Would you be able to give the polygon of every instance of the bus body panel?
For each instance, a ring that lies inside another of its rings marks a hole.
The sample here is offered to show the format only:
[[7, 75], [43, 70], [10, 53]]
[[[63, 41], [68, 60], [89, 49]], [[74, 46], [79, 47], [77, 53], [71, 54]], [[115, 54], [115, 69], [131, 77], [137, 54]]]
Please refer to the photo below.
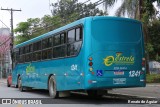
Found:
[[[140, 80], [145, 80], [145, 70], [144, 74], [137, 77], [129, 77], [129, 72], [134, 70], [138, 71], [142, 71], [142, 67], [141, 65], [144, 54], [143, 38], [141, 26], [140, 22], [130, 19], [123, 18], [105, 17], [88, 17], [77, 21], [58, 29], [45, 34], [23, 43], [16, 46], [16, 49], [26, 45], [37, 41], [50, 36], [59, 32], [64, 31], [78, 25], [83, 25], [83, 37], [80, 50], [77, 56], [73, 56], [62, 58], [53, 59], [37, 61], [33, 61], [28, 63], [18, 64], [15, 67], [12, 73], [13, 79], [12, 77], [13, 84], [17, 85], [18, 74], [22, 79], [23, 86], [36, 88], [39, 89], [48, 89], [48, 79], [53, 74], [56, 81], [57, 91], [74, 90], [78, 90], [85, 89], [83, 90], [94, 89], [110, 88], [131, 87], [136, 87], [145, 86], [145, 82], [140, 82]], [[121, 63], [116, 63], [112, 61], [117, 55], [122, 57], [128, 62], [123, 64]], [[93, 66], [93, 72], [88, 71], [90, 70], [89, 62], [90, 64], [89, 58], [92, 57]], [[124, 36], [125, 36], [121, 38], [118, 36]], [[136, 28], [137, 30], [131, 30]], [[135, 33], [136, 37], [133, 37]], [[96, 74], [100, 72], [101, 74]]]
[[[77, 42], [79, 43], [76, 46], [78, 45], [80, 48], [80, 50], [77, 56], [74, 56], [62, 58], [52, 59], [40, 61], [33, 61], [28, 63], [18, 64], [15, 67], [12, 73], [12, 77], [15, 77], [12, 79], [13, 83], [13, 84], [17, 85], [18, 79], [18, 75], [20, 75], [22, 79], [23, 86], [30, 87], [38, 89], [48, 89], [48, 80], [50, 75], [54, 75], [54, 77], [56, 81], [57, 87], [57, 91], [70, 90], [84, 89], [84, 73], [83, 66], [85, 65], [83, 62], [84, 48], [83, 50], [84, 45], [82, 40], [82, 43]], [[30, 40], [21, 44], [16, 47], [17, 48], [24, 46], [27, 44], [40, 40], [44, 38], [44, 36], [52, 35], [58, 32], [68, 29], [75, 26], [80, 25], [83, 27], [84, 25], [85, 20], [83, 19], [80, 20], [73, 23], [58, 29], [50, 32], [41, 36], [42, 37], [37, 37], [32, 40]], [[81, 43], [81, 47], [80, 45]]]
[[[145, 85], [145, 71], [142, 71], [142, 58], [144, 58], [144, 48], [143, 37], [141, 27], [141, 23], [137, 21], [132, 20], [118, 19], [103, 18], [105, 17], [101, 18], [93, 18], [92, 22], [91, 23], [91, 31], [92, 29], [91, 36], [92, 34], [91, 43], [92, 51], [91, 49], [90, 53], [89, 57], [92, 57], [93, 61], [93, 66], [89, 67], [88, 65], [88, 69], [91, 68], [94, 70], [91, 72], [87, 70], [90, 75], [88, 77], [88, 81], [85, 83], [89, 86], [85, 87], [89, 89], [94, 88], [102, 88], [133, 87], [144, 87]], [[89, 60], [88, 63], [90, 62]]]

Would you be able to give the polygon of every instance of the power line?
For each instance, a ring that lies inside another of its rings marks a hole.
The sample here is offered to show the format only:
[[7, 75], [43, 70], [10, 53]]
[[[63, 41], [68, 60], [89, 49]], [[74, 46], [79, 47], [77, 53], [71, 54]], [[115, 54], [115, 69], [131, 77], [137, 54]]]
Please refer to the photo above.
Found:
[[1, 23], [4, 24], [8, 29], [9, 27], [3, 22], [0, 18]]
[[[14, 42], [14, 38], [13, 27], [13, 11], [21, 11], [21, 8], [20, 10], [14, 9], [10, 8], [12, 9], [3, 9], [1, 6], [1, 10], [6, 10], [11, 12], [11, 34], [12, 38], [11, 42], [13, 46]], [[13, 47], [12, 46], [12, 48], [13, 48]]]
[[7, 40], [0, 44], [1, 47], [3, 45], [11, 39], [11, 38], [10, 36]]
[[[1, 10], [6, 10], [11, 12], [11, 45], [10, 43], [11, 47], [10, 49], [11, 49], [10, 53], [11, 51], [11, 55], [13, 51], [14, 39], [13, 26], [13, 11], [21, 11], [21, 8], [20, 10], [14, 9], [10, 8], [12, 9], [5, 9], [1, 8]], [[12, 61], [13, 61], [13, 57], [11, 56]], [[12, 69], [13, 67], [13, 62], [12, 64]]]
[[[7, 40], [0, 44], [1, 47], [3, 45], [11, 39], [11, 38], [10, 36]], [[4, 24], [8, 29], [9, 27], [1, 20], [0, 20], [2, 24]]]
[[[57, 23], [53, 25], [49, 25], [46, 27], [39, 28], [39, 29], [32, 32], [33, 33], [35, 33], [44, 29], [45, 28], [49, 28], [59, 24], [63, 22], [69, 21], [66, 19], [62, 21], [60, 21]], [[99, 0], [94, 3], [93, 4], [95, 7], [105, 2], [105, 0]], [[86, 3], [87, 2], [91, 0], [89, 0], [83, 3], [82, 4]], [[84, 11], [80, 11], [80, 13], [86, 12]], [[76, 16], [73, 16], [69, 18], [74, 18]], [[92, 7], [91, 6], [91, 8], [92, 8]]]

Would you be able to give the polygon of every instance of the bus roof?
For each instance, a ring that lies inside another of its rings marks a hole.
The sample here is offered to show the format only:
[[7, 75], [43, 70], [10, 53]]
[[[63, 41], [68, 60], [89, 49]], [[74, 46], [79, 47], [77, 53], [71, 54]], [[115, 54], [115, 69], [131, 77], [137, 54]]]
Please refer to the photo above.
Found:
[[93, 18], [93, 20], [103, 19], [101, 20], [105, 19], [112, 20], [119, 20], [128, 21], [132, 21], [138, 23], [139, 23], [141, 22], [133, 19], [125, 18], [118, 17], [104, 16], [91, 16], [89, 17], [83, 18], [81, 19], [66, 25], [57, 29], [51, 31], [47, 33], [43, 34], [39, 36], [24, 42], [17, 45], [14, 47], [17, 48], [22, 47], [28, 44], [30, 44], [34, 42], [38, 41], [42, 39], [50, 36], [54, 34], [62, 31], [67, 29], [71, 27], [73, 27], [80, 24], [84, 24], [85, 20], [89, 20]]

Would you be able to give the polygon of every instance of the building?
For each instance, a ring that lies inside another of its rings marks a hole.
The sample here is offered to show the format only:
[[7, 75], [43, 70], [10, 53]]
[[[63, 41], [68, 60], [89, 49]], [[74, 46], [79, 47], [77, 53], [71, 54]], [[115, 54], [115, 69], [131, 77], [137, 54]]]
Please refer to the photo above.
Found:
[[10, 33], [10, 29], [8, 28], [0, 28], [0, 78], [5, 77], [3, 78], [7, 77], [8, 72], [11, 70], [11, 61], [10, 46], [11, 40], [10, 36], [11, 38]]
[[150, 61], [149, 64], [149, 69], [151, 74], [160, 74], [160, 63], [156, 61]]

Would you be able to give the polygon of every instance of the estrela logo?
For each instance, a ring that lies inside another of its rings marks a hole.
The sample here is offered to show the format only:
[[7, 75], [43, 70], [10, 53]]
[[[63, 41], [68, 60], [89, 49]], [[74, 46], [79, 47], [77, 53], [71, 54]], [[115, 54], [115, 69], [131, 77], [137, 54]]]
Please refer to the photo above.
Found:
[[130, 65], [134, 64], [134, 57], [133, 56], [125, 57], [127, 56], [122, 56], [122, 53], [116, 53], [116, 57], [112, 56], [108, 56], [104, 59], [104, 63], [106, 66], [110, 66], [114, 63], [115, 64], [122, 64], [120, 65], [130, 64]]
[[114, 61], [114, 57], [113, 56], [109, 56], [104, 59], [104, 63], [107, 67], [108, 66], [112, 65]]
[[35, 67], [31, 65], [31, 62], [26, 68], [26, 73], [29, 74], [27, 73], [31, 73], [35, 72]]

